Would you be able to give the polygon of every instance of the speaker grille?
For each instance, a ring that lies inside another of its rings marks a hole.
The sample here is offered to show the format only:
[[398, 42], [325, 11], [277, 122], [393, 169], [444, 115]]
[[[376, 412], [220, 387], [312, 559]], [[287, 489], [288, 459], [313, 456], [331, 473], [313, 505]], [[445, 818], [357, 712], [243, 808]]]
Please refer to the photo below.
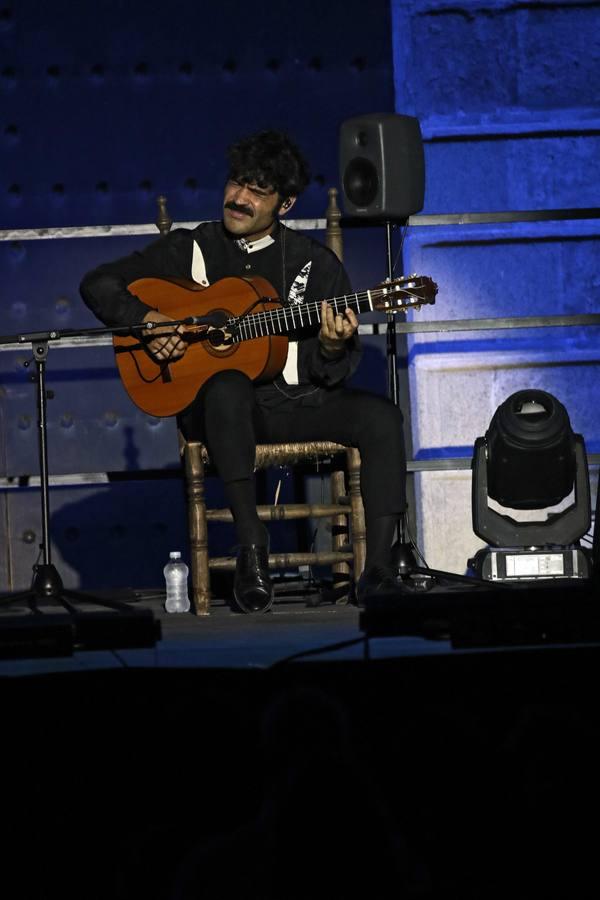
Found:
[[343, 186], [346, 197], [357, 207], [367, 207], [375, 201], [379, 187], [379, 178], [377, 170], [374, 164], [365, 158], [359, 157], [351, 161], [346, 168], [343, 177]]

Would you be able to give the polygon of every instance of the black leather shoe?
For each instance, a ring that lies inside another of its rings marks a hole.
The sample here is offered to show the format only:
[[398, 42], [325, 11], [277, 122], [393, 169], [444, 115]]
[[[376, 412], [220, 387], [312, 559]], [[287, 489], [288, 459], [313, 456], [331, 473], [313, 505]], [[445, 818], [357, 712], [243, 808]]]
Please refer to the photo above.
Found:
[[273, 587], [269, 573], [268, 564], [269, 546], [253, 545], [242, 545], [238, 552], [234, 582], [234, 598], [239, 608], [245, 613], [266, 612], [271, 608], [273, 601]]
[[375, 566], [362, 573], [356, 586], [356, 598], [359, 606], [364, 606], [369, 597], [382, 594], [400, 594], [402, 591], [402, 584], [394, 566]]

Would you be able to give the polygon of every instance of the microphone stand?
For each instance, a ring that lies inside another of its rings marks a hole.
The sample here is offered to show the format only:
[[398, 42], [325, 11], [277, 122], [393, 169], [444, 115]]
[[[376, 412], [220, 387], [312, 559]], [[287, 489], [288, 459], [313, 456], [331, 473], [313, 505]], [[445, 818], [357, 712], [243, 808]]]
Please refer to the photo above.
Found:
[[[34, 564], [32, 586], [26, 590], [0, 595], [0, 608], [22, 601], [28, 602], [32, 614], [41, 615], [40, 602], [53, 602], [62, 605], [72, 619], [71, 640], [66, 642], [66, 653], [86, 646], [94, 649], [122, 647], [152, 647], [160, 637], [160, 625], [149, 610], [132, 610], [127, 603], [115, 599], [92, 597], [83, 592], [65, 588], [61, 576], [52, 562], [49, 522], [49, 492], [47, 414], [46, 364], [50, 342], [66, 338], [98, 336], [104, 334], [129, 333], [148, 329], [148, 324], [110, 328], [93, 328], [84, 330], [42, 331], [0, 338], [0, 344], [20, 344], [31, 343], [37, 374], [30, 377], [36, 384], [38, 420], [38, 442], [40, 473], [42, 540], [41, 544], [42, 562]], [[113, 629], [96, 614], [96, 622], [101, 626], [91, 630], [78, 617], [77, 609], [71, 601], [91, 603], [119, 613], [118, 624]], [[35, 639], [28, 637], [27, 648], [32, 648], [32, 640], [37, 642], [38, 656], [44, 639], [39, 634]], [[13, 647], [23, 641], [22, 637], [15, 637], [14, 626], [9, 637]], [[65, 653], [64, 628], [59, 643]], [[168, 322], [168, 326], [182, 324], [178, 322]], [[0, 617], [0, 636], [3, 621]], [[0, 643], [0, 657], [4, 655]]]
[[[396, 406], [400, 407], [397, 361], [397, 338], [395, 322], [397, 314], [387, 312], [386, 351], [388, 377], [388, 396]], [[399, 518], [397, 526], [397, 539], [393, 547], [394, 561], [400, 574], [404, 576], [408, 575], [417, 567], [417, 561], [409, 538], [407, 522], [407, 515], [405, 511]], [[392, 232], [392, 223], [388, 220], [386, 224], [386, 242], [387, 276], [389, 280], [393, 281]]]

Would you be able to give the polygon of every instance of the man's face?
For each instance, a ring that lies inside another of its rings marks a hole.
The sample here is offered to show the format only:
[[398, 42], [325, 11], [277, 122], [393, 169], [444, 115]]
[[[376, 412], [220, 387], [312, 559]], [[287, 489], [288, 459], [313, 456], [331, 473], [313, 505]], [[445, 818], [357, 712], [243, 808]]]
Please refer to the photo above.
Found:
[[282, 202], [277, 192], [269, 187], [261, 187], [253, 182], [246, 184], [230, 178], [225, 185], [223, 211], [223, 219], [226, 229], [238, 238], [244, 238], [250, 241], [255, 241], [269, 233], [273, 227], [277, 216], [281, 209]]

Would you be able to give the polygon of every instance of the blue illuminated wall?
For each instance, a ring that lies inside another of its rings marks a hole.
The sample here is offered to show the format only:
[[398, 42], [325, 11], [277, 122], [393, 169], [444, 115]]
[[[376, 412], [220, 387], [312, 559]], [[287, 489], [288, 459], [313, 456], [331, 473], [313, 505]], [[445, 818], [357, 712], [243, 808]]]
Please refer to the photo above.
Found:
[[[600, 207], [600, 118], [597, 101], [600, 78], [600, 3], [559, 2], [529, 3], [489, 0], [456, 3], [442, 0], [392, 2], [396, 111], [419, 116], [425, 141], [427, 183], [425, 213], [467, 213]], [[419, 458], [468, 455], [477, 436], [483, 434], [497, 405], [514, 391], [529, 387], [551, 391], [567, 406], [574, 429], [584, 435], [589, 452], [600, 450], [600, 416], [597, 404], [600, 354], [597, 328], [548, 328], [533, 330], [453, 333], [416, 338], [411, 344], [411, 391], [414, 451]], [[580, 220], [571, 220], [412, 228], [407, 243], [408, 269], [430, 273], [440, 286], [435, 309], [422, 310], [418, 318], [448, 319], [569, 314], [600, 312], [600, 219]], [[470, 522], [470, 474], [437, 472], [418, 477], [419, 521], [430, 564], [461, 571], [476, 545]]]
[[511, 0], [467, 0], [458, 3], [441, 0], [392, 0], [395, 92], [397, 111], [419, 116], [426, 142], [427, 190], [425, 212], [452, 212], [589, 207], [598, 205], [600, 177], [600, 115], [598, 109], [598, 89], [600, 85], [600, 4], [596, 2], [515, 2]]

